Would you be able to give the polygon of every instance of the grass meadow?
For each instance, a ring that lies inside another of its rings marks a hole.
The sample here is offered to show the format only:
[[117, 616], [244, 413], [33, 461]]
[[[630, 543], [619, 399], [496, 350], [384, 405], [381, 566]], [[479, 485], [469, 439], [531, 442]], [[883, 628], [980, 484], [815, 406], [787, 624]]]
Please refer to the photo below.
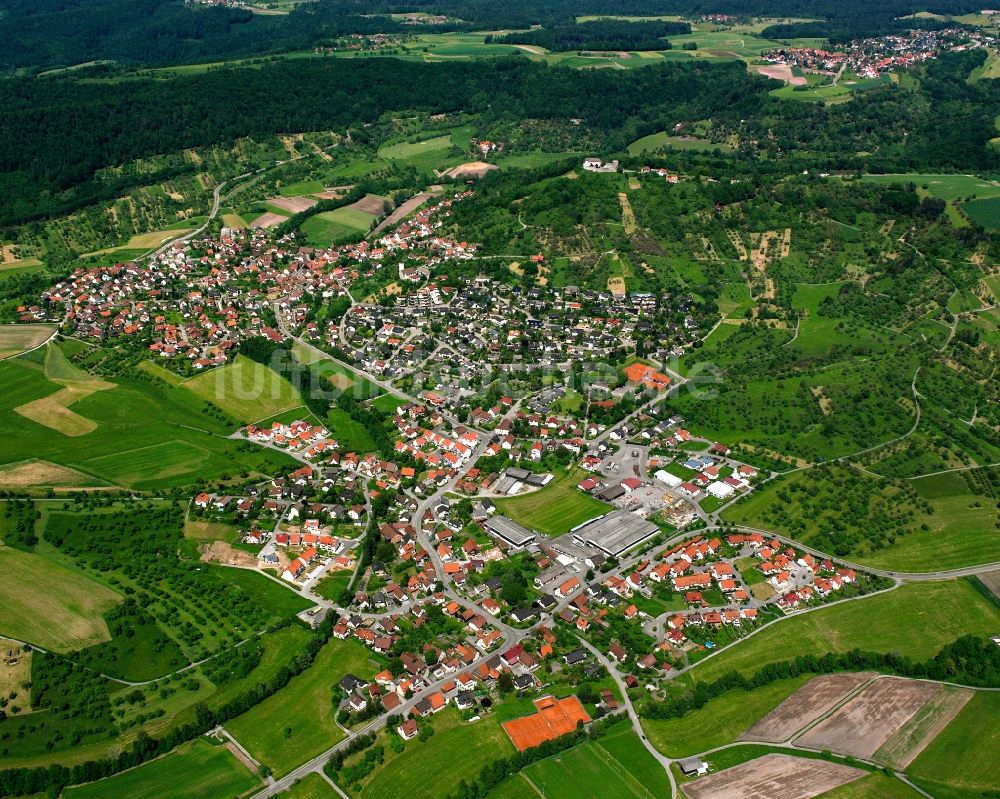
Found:
[[302, 405], [301, 397], [289, 381], [266, 366], [243, 356], [238, 356], [234, 362], [189, 379], [183, 383], [184, 387], [206, 400], [212, 402], [234, 417], [244, 422], [253, 422], [276, 415], [286, 410]]
[[247, 448], [225, 438], [233, 428], [205, 413], [205, 401], [185, 385], [157, 385], [141, 378], [117, 378], [112, 389], [97, 391], [72, 402], [72, 412], [93, 423], [93, 431], [71, 437], [17, 413], [13, 409], [59, 392], [65, 387], [47, 378], [40, 365], [20, 359], [0, 362], [0, 382], [6, 389], [0, 400], [0, 434], [6, 443], [0, 453], [0, 464], [11, 464], [35, 458], [68, 467], [110, 483], [146, 491], [188, 485], [197, 480], [210, 480], [237, 473], [243, 468], [268, 473], [278, 464], [291, 462], [287, 455], [255, 447]]
[[0, 633], [53, 651], [65, 653], [109, 640], [109, 631], [101, 614], [121, 602], [121, 595], [73, 570], [34, 554], [0, 545], [0, 605], [3, 609], [0, 625]]
[[941, 799], [949, 799], [995, 791], [1000, 784], [1000, 760], [995, 756], [1000, 747], [1000, 694], [980, 691], [968, 702], [960, 713], [927, 747], [909, 766], [907, 773], [919, 785]]
[[377, 671], [370, 651], [356, 640], [329, 642], [308, 669], [295, 677], [282, 689], [226, 725], [227, 730], [260, 762], [266, 764], [279, 776], [289, 772], [296, 766], [325, 750], [345, 737], [344, 731], [335, 723], [335, 697], [339, 694], [338, 681], [349, 672], [360, 677], [374, 675]]
[[482, 767], [500, 757], [511, 755], [515, 750], [495, 715], [489, 715], [474, 723], [463, 721], [454, 707], [449, 706], [428, 721], [420, 720], [421, 725], [431, 723], [435, 732], [428, 741], [413, 740], [407, 743], [404, 751], [397, 755], [387, 744], [387, 737], [395, 732], [380, 732], [378, 742], [385, 747], [385, 763], [362, 783], [355, 795], [360, 799], [397, 799], [402, 796], [412, 799], [444, 799], [462, 779], [473, 783]]
[[700, 709], [693, 710], [678, 718], [660, 720], [643, 719], [642, 724], [647, 737], [659, 751], [671, 758], [681, 758], [733, 742], [756, 722], [780, 704], [799, 688], [810, 680], [813, 674], [792, 679], [778, 681], [750, 691], [732, 690], [713, 699]]
[[731, 669], [751, 675], [767, 664], [807, 654], [821, 655], [827, 652], [845, 652], [854, 648], [878, 652], [898, 652], [916, 659], [927, 659], [962, 635], [994, 635], [1000, 626], [1000, 608], [979, 594], [973, 585], [962, 578], [947, 581], [908, 583], [886, 593], [833, 605], [778, 621], [750, 638], [741, 641], [698, 664], [689, 674], [696, 681], [712, 681]]
[[206, 739], [200, 738], [178, 748], [174, 752], [138, 767], [98, 782], [67, 789], [63, 794], [64, 799], [187, 799], [210, 796], [214, 799], [234, 799], [258, 785], [260, 780], [224, 746], [211, 744]]
[[554, 476], [546, 486], [522, 497], [513, 497], [496, 501], [499, 511], [515, 521], [548, 536], [557, 536], [586, 521], [606, 513], [612, 509], [609, 505], [593, 498], [577, 489], [576, 485], [587, 476], [583, 470], [577, 469]]

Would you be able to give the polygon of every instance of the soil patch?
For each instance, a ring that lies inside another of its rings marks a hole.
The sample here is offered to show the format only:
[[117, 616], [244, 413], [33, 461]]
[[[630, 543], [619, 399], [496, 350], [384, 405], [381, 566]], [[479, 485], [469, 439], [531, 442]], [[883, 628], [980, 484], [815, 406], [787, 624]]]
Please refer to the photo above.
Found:
[[864, 776], [868, 773], [859, 769], [820, 760], [798, 758], [781, 754], [769, 754], [762, 757], [704, 777], [682, 787], [683, 792], [691, 799], [809, 799]]
[[780, 743], [788, 740], [797, 732], [818, 719], [848, 695], [874, 676], [872, 673], [846, 673], [819, 676], [800, 688], [776, 708], [753, 725], [741, 738], [745, 740], [753, 740]]
[[873, 683], [829, 717], [808, 731], [797, 740], [801, 745], [818, 750], [829, 750], [867, 760], [933, 697], [942, 689], [939, 685], [920, 681], [883, 678]]

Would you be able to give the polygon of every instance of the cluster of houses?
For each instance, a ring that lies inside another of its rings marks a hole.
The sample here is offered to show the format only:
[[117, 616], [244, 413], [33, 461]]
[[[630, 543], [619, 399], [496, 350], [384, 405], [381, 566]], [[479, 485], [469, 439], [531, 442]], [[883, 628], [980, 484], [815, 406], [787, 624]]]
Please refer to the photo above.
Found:
[[[397, 713], [410, 697], [438, 683], [439, 687], [416, 702], [409, 712], [411, 719], [401, 722], [399, 732], [405, 739], [416, 736], [418, 729], [412, 720], [433, 715], [453, 703], [461, 711], [477, 706], [476, 693], [489, 693], [503, 672], [511, 672], [514, 688], [520, 692], [536, 689], [541, 684], [535, 674], [545, 658], [553, 655], [556, 638], [550, 629], [540, 625], [535, 634], [540, 640], [533, 654], [520, 642], [500, 648], [501, 634], [487, 626], [482, 617], [470, 611], [459, 612], [442, 594], [435, 594], [429, 601], [444, 607], [446, 613], [464, 622], [462, 632], [424, 646], [420, 652], [397, 652], [402, 669], [397, 675], [385, 669], [368, 682], [348, 674], [338, 683], [345, 695], [343, 706], [351, 712], [359, 713], [376, 703], [384, 712]], [[427, 618], [427, 609], [420, 604], [409, 610], [405, 618], [390, 615], [375, 619], [352, 615], [341, 617], [334, 627], [333, 634], [338, 639], [354, 638], [377, 653], [387, 656], [399, 649], [401, 625], [423, 626]]]
[[[656, 468], [653, 476], [685, 498], [696, 499], [711, 496], [719, 500], [728, 500], [737, 494], [747, 490], [758, 474], [758, 470], [750, 465], [729, 460], [730, 450], [725, 444], [713, 443], [706, 454], [689, 456], [679, 465], [688, 475], [688, 480], [668, 468]], [[686, 431], [678, 430], [676, 439], [682, 441], [689, 437]], [[655, 466], [660, 466], [660, 461], [656, 460]]]
[[[368, 372], [384, 380], [408, 378], [418, 387], [434, 382], [429, 401], [460, 416], [475, 411], [478, 420], [488, 413], [488, 408], [476, 404], [476, 386], [488, 386], [505, 372], [557, 370], [573, 359], [614, 361], [623, 346], [642, 339], [652, 357], [666, 359], [685, 352], [707, 322], [690, 297], [633, 292], [619, 297], [609, 292], [572, 287], [535, 286], [526, 288], [483, 277], [454, 277], [446, 287], [431, 281], [411, 291], [392, 295], [392, 305], [355, 305], [341, 324], [329, 322], [325, 329], [305, 329], [302, 335], [340, 347]], [[607, 394], [594, 400], [615, 400], [613, 379], [591, 387]], [[665, 376], [651, 374], [646, 382], [658, 388], [666, 385]]]
[[336, 440], [329, 438], [330, 432], [321, 425], [317, 426], [301, 420], [296, 420], [289, 424], [276, 421], [269, 426], [261, 427], [252, 424], [247, 426], [245, 430], [247, 438], [254, 442], [268, 444], [292, 452], [300, 452], [303, 457], [310, 461], [322, 459], [328, 455], [333, 455], [338, 447]]
[[475, 246], [436, 234], [452, 203], [469, 195], [465, 191], [439, 201], [376, 242], [362, 242], [320, 250], [298, 246], [288, 236], [276, 241], [261, 228], [238, 231], [224, 228], [220, 238], [180, 242], [147, 260], [79, 269], [41, 294], [39, 304], [22, 308], [23, 321], [66, 320], [76, 334], [84, 337], [131, 339], [147, 347], [152, 356], [185, 371], [196, 371], [221, 365], [232, 360], [242, 339], [261, 335], [278, 342], [285, 338], [273, 325], [272, 301], [291, 322], [303, 325], [308, 333], [318, 336], [317, 325], [308, 321], [310, 297], [332, 298], [345, 295], [351, 283], [389, 266], [404, 279], [418, 279], [437, 263], [473, 257]]
[[914, 30], [904, 33], [852, 40], [833, 50], [813, 48], [779, 48], [762, 53], [762, 58], [768, 62], [790, 65], [813, 71], [834, 72], [844, 67], [864, 78], [876, 78], [881, 74], [937, 58], [941, 52], [979, 47], [995, 47], [999, 39], [981, 31], [962, 28], [945, 28], [938, 30]]

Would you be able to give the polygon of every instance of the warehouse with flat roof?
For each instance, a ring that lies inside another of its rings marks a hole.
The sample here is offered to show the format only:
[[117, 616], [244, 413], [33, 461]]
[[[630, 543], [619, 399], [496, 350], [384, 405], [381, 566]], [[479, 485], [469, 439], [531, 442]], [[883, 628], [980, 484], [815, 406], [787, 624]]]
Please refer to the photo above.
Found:
[[572, 531], [573, 540], [580, 545], [594, 547], [608, 555], [615, 557], [649, 539], [659, 532], [658, 526], [635, 514], [624, 510], [615, 510], [607, 514], [584, 524]]
[[536, 536], [535, 532], [526, 528], [504, 516], [495, 516], [485, 521], [485, 530], [498, 537], [515, 549], [521, 549], [535, 542]]

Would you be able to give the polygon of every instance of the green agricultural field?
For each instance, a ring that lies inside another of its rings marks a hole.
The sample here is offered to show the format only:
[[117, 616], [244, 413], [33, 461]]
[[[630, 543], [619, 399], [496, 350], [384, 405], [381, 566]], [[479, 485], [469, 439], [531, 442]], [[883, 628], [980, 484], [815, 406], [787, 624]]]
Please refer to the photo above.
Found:
[[672, 758], [681, 758], [733, 742], [755, 723], [786, 699], [796, 690], [811, 679], [813, 675], [806, 675], [794, 679], [778, 681], [750, 691], [733, 690], [711, 700], [703, 707], [676, 718], [661, 720], [643, 718], [642, 725], [648, 738], [659, 751]]
[[579, 491], [575, 486], [588, 475], [581, 468], [555, 475], [547, 486], [522, 497], [514, 497], [495, 501], [499, 511], [515, 521], [548, 536], [557, 536], [586, 521], [608, 512], [612, 507]]
[[664, 131], [644, 137], [629, 145], [628, 152], [635, 155], [662, 149], [670, 149], [688, 151], [712, 151], [717, 150], [727, 153], [734, 151], [732, 146], [724, 142], [714, 142], [700, 137], [674, 135]]
[[378, 670], [369, 650], [355, 640], [328, 642], [308, 669], [292, 679], [287, 686], [226, 725], [227, 730], [260, 762], [266, 764], [279, 776], [291, 771], [294, 767], [318, 754], [344, 738], [344, 731], [336, 724], [334, 698], [339, 690], [337, 682], [349, 672], [361, 677], [374, 675]]
[[368, 232], [377, 218], [376, 216], [350, 207], [343, 207], [330, 211], [322, 212], [311, 217], [302, 224], [301, 230], [310, 246], [325, 247], [347, 240], [353, 240]]
[[622, 723], [609, 731], [597, 741], [597, 745], [613, 757], [633, 777], [656, 796], [666, 796], [669, 792], [669, 785], [663, 768], [641, 743], [638, 739], [634, 730], [629, 724]]
[[6, 442], [0, 454], [0, 463], [15, 463], [34, 458], [69, 467], [113, 483], [139, 489], [153, 489], [191, 484], [195, 479], [210, 480], [237, 473], [243, 468], [270, 473], [276, 465], [292, 462], [287, 455], [225, 439], [233, 427], [204, 412], [206, 403], [186, 387], [154, 384], [142, 379], [118, 378], [114, 388], [94, 392], [72, 403], [72, 412], [96, 426], [91, 432], [70, 437], [14, 412], [17, 407], [61, 391], [65, 387], [46, 378], [40, 366], [20, 359], [0, 363], [0, 382], [6, 389], [0, 400], [0, 433]]
[[208, 740], [199, 738], [179, 748], [170, 754], [136, 768], [95, 783], [65, 790], [63, 796], [67, 799], [190, 799], [209, 796], [213, 799], [234, 799], [258, 785], [260, 780], [224, 746], [211, 744]]
[[908, 767], [907, 772], [915, 782], [938, 798], [949, 799], [1000, 790], [1000, 760], [995, 756], [1000, 746], [1000, 693], [978, 692], [966, 705], [955, 719], [946, 727]]
[[[536, 788], [544, 799], [574, 799], [581, 796], [610, 796], [640, 799], [649, 799], [669, 795], [669, 788], [662, 768], [653, 783], [646, 782], [633, 773], [628, 763], [621, 762], [604, 747], [603, 740], [597, 743], [588, 742], [530, 766], [523, 771], [522, 777]], [[652, 760], [632, 731], [631, 736], [631, 748], [640, 750]], [[615, 747], [628, 761], [634, 757], [632, 752], [625, 753], [622, 749]]]
[[401, 795], [413, 799], [444, 799], [460, 781], [474, 782], [482, 767], [498, 758], [512, 755], [515, 750], [497, 718], [491, 714], [473, 724], [462, 720], [454, 707], [450, 706], [434, 716], [430, 722], [421, 720], [420, 724], [432, 723], [434, 730], [433, 736], [425, 742], [416, 740], [408, 742], [404, 751], [397, 756], [388, 745], [387, 736], [396, 733], [382, 731], [378, 740], [385, 748], [385, 763], [365, 780], [355, 795], [361, 799], [398, 799]]
[[121, 602], [121, 595], [73, 570], [37, 555], [0, 545], [0, 605], [3, 609], [0, 619], [0, 634], [58, 652], [64, 653], [109, 640], [109, 632], [102, 614]]
[[899, 779], [881, 772], [876, 772], [857, 780], [853, 781], [830, 791], [820, 794], [816, 799], [920, 799], [922, 795]]
[[452, 146], [452, 140], [450, 135], [436, 136], [415, 142], [403, 142], [385, 146], [379, 149], [379, 155], [386, 160], [395, 160], [406, 159], [438, 150], [446, 150]]
[[539, 799], [539, 794], [532, 785], [530, 785], [521, 773], [516, 773], [506, 779], [488, 794], [488, 799]]
[[87, 469], [115, 483], [143, 488], [172, 483], [175, 478], [181, 480], [190, 475], [205, 475], [225, 468], [226, 462], [210, 450], [188, 441], [174, 440], [109, 455], [88, 459], [81, 464]]
[[55, 328], [51, 325], [40, 325], [0, 325], [0, 358], [7, 358], [36, 347], [50, 337]]
[[1000, 181], [983, 179], [973, 175], [959, 174], [941, 174], [897, 173], [899, 174], [865, 175], [860, 179], [864, 182], [886, 184], [912, 183], [921, 189], [925, 189], [930, 196], [949, 201], [962, 200], [971, 196], [978, 199], [1000, 197]]
[[987, 199], [979, 199], [963, 204], [962, 208], [974, 222], [989, 230], [995, 230], [1000, 228], [1000, 196]]
[[302, 405], [301, 397], [290, 382], [266, 366], [243, 356], [238, 356], [234, 362], [189, 379], [182, 385], [199, 396], [217, 405], [240, 421], [252, 422], [273, 416], [283, 411]]
[[502, 156], [495, 161], [501, 169], [515, 168], [520, 169], [532, 169], [569, 158], [579, 154], [575, 153], [555, 152], [528, 152]]
[[731, 670], [751, 674], [767, 664], [806, 654], [822, 655], [829, 651], [844, 652], [854, 648], [879, 652], [898, 652], [916, 659], [926, 659], [933, 656], [945, 645], [964, 635], [994, 635], [1000, 626], [1000, 608], [979, 594], [974, 586], [962, 579], [929, 583], [909, 583], [885, 593], [828, 607], [779, 621], [750, 638], [739, 642], [698, 664], [690, 673], [696, 681], [710, 681]]
[[318, 773], [312, 773], [293, 784], [291, 788], [277, 795], [277, 799], [338, 799], [339, 795], [329, 783]]

